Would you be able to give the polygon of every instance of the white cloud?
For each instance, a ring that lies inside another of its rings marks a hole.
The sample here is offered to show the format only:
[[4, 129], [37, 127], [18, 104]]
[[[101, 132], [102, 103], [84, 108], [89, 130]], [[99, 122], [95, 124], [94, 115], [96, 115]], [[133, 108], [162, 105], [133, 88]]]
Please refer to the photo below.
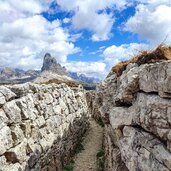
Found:
[[99, 47], [99, 49], [95, 51], [89, 52], [89, 54], [94, 55], [101, 53], [99, 54], [101, 54], [105, 48], [107, 46], [103, 46]]
[[34, 13], [39, 13], [44, 10], [43, 9], [43, 8], [39, 1], [29, 0], [30, 1], [26, 0], [22, 0], [22, 2], [21, 4], [21, 0], [9, 0], [5, 2], [9, 3], [10, 6], [17, 11], [23, 12]]
[[73, 1], [67, 0], [57, 0], [57, 3], [61, 6], [62, 10], [69, 11], [74, 11], [75, 15], [73, 15], [72, 20], [72, 24], [74, 28], [79, 29], [86, 29], [92, 32], [93, 33], [92, 38], [93, 41], [100, 41], [109, 39], [112, 34], [111, 35], [111, 30], [115, 19], [112, 14], [108, 14], [106, 11], [107, 8], [110, 8], [111, 10], [115, 9], [120, 10], [124, 8], [128, 4], [127, 0], [119, 0], [121, 1], [115, 0], [77, 0]]
[[73, 42], [77, 41], [79, 39], [82, 37], [82, 33], [76, 33], [78, 34], [74, 34], [70, 35], [70, 36], [69, 40]]
[[106, 68], [106, 64], [103, 62], [80, 62], [74, 61], [76, 62], [70, 62], [65, 64], [66, 68], [70, 71], [73, 72], [77, 72], [81, 74], [84, 74], [88, 76], [94, 77], [98, 77], [103, 78], [107, 73]]
[[[25, 69], [30, 69], [39, 68], [42, 64], [42, 60], [43, 56], [46, 52], [50, 52], [53, 56], [57, 58], [58, 62], [62, 63], [66, 62], [68, 55], [76, 53], [80, 51], [80, 49], [74, 46], [74, 45], [71, 41], [71, 35], [67, 31], [62, 28], [59, 19], [52, 22], [47, 21], [46, 19], [37, 13], [39, 13], [44, 10], [48, 7], [45, 0], [43, 5], [42, 1], [37, 1], [29, 0], [31, 1], [24, 0], [19, 3], [19, 0], [9, 0], [7, 1], [2, 1], [0, 8], [5, 17], [6, 18], [0, 18], [0, 58], [1, 62], [0, 67], [8, 66], [15, 67], [19, 67]], [[16, 14], [11, 16], [11, 20], [9, 14]]]
[[140, 0], [140, 4], [136, 7], [136, 11], [135, 15], [130, 18], [127, 22], [126, 22], [124, 30], [129, 31], [137, 34], [142, 38], [149, 41], [151, 44], [155, 45], [159, 43], [161, 43], [167, 38], [165, 42], [171, 44], [171, 1], [169, 0]]
[[116, 46], [114, 45], [106, 48], [103, 53], [104, 61], [108, 64], [108, 68], [112, 67], [115, 64], [121, 61], [130, 59], [132, 57], [139, 53], [143, 50], [146, 50], [150, 47], [146, 44], [140, 44], [136, 43], [133, 43], [129, 44], [123, 44], [119, 46]]
[[71, 22], [71, 18], [64, 18], [63, 21], [63, 23], [67, 24]]
[[49, 6], [49, 4], [53, 1], [51, 0], [43, 0], [45, 1], [39, 0], [22, 0], [22, 3], [21, 0], [0, 0], [0, 9], [1, 13], [0, 18], [0, 23], [3, 22], [14, 21], [16, 19], [20, 18], [24, 18], [30, 15], [38, 14], [44, 11], [48, 10]]

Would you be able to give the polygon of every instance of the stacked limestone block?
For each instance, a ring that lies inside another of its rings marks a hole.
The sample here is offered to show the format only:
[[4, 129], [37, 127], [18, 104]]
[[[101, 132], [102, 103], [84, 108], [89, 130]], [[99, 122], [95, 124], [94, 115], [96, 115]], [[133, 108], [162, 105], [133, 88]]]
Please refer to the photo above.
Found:
[[115, 73], [110, 74], [98, 87], [96, 99], [96, 104], [99, 105], [99, 109], [104, 122], [105, 122], [105, 155], [106, 159], [105, 166], [106, 171], [171, 171], [171, 61], [164, 61], [162, 62], [148, 64], [144, 64], [139, 66], [136, 64], [129, 64], [120, 76]]
[[89, 115], [86, 101], [84, 91], [81, 87], [76, 88], [73, 90], [64, 84], [56, 85], [57, 84], [41, 85], [27, 83], [27, 84], [8, 86], [0, 86], [0, 171], [20, 171], [29, 170], [33, 171], [46, 170], [60, 170], [65, 163], [72, 154], [75, 147], [88, 127], [88, 121]]

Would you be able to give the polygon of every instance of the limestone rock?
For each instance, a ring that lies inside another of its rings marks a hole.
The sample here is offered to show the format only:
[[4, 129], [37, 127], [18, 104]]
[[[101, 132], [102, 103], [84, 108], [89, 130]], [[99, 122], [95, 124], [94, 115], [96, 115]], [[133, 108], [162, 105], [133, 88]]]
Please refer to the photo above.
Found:
[[141, 130], [126, 126], [123, 130], [123, 137], [120, 141], [120, 148], [122, 156], [123, 161], [125, 162], [128, 169], [132, 171], [136, 171], [138, 167], [142, 171], [150, 170], [148, 171], [167, 171], [171, 170], [171, 162], [170, 164], [171, 159], [171, 155], [169, 151], [165, 149], [164, 145], [158, 140], [154, 137], [148, 133], [141, 131]]
[[16, 94], [11, 91], [11, 90], [4, 86], [0, 86], [0, 93], [3, 94], [4, 98], [5, 96], [6, 101], [8, 101], [16, 97]]
[[139, 67], [140, 68], [139, 77], [139, 84], [140, 90], [142, 90], [146, 92], [158, 92], [161, 97], [171, 97], [170, 95], [171, 91], [170, 85], [171, 77], [171, 63], [170, 61], [168, 62], [163, 62], [155, 64], [146, 64]]
[[0, 155], [1, 155], [6, 152], [6, 150], [12, 147], [13, 143], [11, 132], [10, 128], [8, 126], [4, 126], [4, 127], [0, 129]]
[[[142, 65], [134, 64], [135, 63], [130, 64], [118, 75], [113, 71], [109, 74], [107, 78], [98, 85], [95, 101], [95, 105], [99, 107], [100, 114], [105, 124], [106, 129], [105, 130], [105, 156], [107, 156], [107, 161], [105, 162], [106, 170], [109, 171], [115, 170], [119, 163], [124, 163], [129, 171], [135, 171], [139, 170], [144, 171], [160, 171], [171, 170], [171, 166], [169, 161], [171, 161], [171, 87], [171, 61], [162, 61], [154, 63], [147, 63]], [[121, 159], [116, 161], [116, 156]], [[112, 152], [115, 151], [115, 154]]]
[[16, 146], [17, 147], [12, 148], [5, 152], [5, 154], [4, 154], [8, 162], [15, 163], [19, 162], [20, 163], [24, 163], [22, 162], [26, 161], [27, 157], [26, 156], [26, 148], [27, 142], [26, 144], [26, 139], [24, 139], [21, 143]]
[[2, 124], [6, 124], [8, 121], [8, 119], [6, 115], [5, 114], [4, 110], [0, 109], [0, 128], [4, 125]]
[[38, 127], [40, 128], [44, 126], [45, 126], [46, 123], [44, 117], [43, 116], [39, 116], [35, 121]]
[[24, 171], [24, 170], [23, 166], [18, 163], [13, 164], [9, 164], [6, 159], [5, 156], [1, 156], [3, 157], [0, 157], [0, 171]]
[[132, 111], [127, 108], [119, 107], [115, 107], [115, 109], [114, 107], [112, 111], [111, 109], [110, 118], [110, 122], [113, 129], [117, 129], [122, 127], [126, 125], [132, 125], [133, 121], [133, 115]]
[[35, 108], [34, 105], [35, 107], [32, 95], [28, 94], [27, 96], [21, 97], [21, 98], [16, 100], [16, 103], [17, 105], [20, 109], [21, 110], [21, 114], [22, 120], [31, 119], [31, 120], [35, 120], [37, 116], [38, 112]]
[[[51, 84], [47, 85], [43, 84], [38, 84], [28, 83], [21, 85], [10, 85], [4, 88], [4, 86], [0, 86], [0, 90], [4, 90], [4, 93], [0, 91], [0, 164], [0, 171], [14, 170], [17, 171], [33, 170], [38, 171], [45, 170], [48, 168], [55, 170], [61, 170], [63, 164], [69, 160], [73, 152], [75, 146], [81, 139], [89, 125], [88, 123], [89, 113], [84, 90], [80, 87], [72, 89], [65, 84]], [[54, 167], [51, 167], [52, 163]]]
[[14, 100], [9, 102], [7, 102], [3, 107], [3, 111], [4, 109], [5, 113], [9, 119], [9, 122], [12, 123], [17, 123], [21, 122], [21, 111], [19, 107], [17, 106], [15, 101]]
[[156, 95], [147, 95], [143, 93], [141, 93], [137, 95], [137, 100], [133, 106], [133, 110], [136, 111], [140, 111], [136, 113], [138, 118], [135, 118], [134, 116], [135, 123], [136, 123], [148, 131], [152, 132], [154, 134], [162, 139], [168, 141], [166, 140], [171, 141], [170, 137], [166, 136], [171, 132], [170, 127], [170, 118], [169, 120], [171, 113], [170, 114], [171, 103], [171, 99], [164, 99]]
[[133, 103], [132, 102], [134, 99], [134, 95], [139, 89], [139, 77], [138, 73], [139, 73], [138, 67], [133, 67], [135, 68], [132, 68], [128, 71], [123, 73], [119, 79], [117, 85], [118, 83], [118, 87], [116, 95], [113, 97], [116, 104], [118, 105], [118, 103], [120, 104], [124, 104], [128, 105]]
[[1, 92], [0, 95], [0, 106], [1, 106], [6, 103], [6, 101], [5, 97]]
[[23, 121], [20, 125], [20, 129], [21, 128], [23, 132], [25, 137], [28, 138], [30, 138], [32, 132], [31, 127], [31, 121], [29, 120], [25, 120], [27, 121]]

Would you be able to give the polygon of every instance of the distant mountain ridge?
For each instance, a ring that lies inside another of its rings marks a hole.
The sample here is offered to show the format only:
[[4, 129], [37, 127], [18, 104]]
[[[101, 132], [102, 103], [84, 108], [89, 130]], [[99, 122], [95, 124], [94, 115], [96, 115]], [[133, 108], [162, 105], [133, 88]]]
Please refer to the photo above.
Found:
[[15, 68], [15, 69], [7, 67], [3, 68], [1, 68], [0, 71], [0, 83], [21, 83], [28, 82], [34, 79], [39, 75], [40, 71], [31, 70], [25, 71], [21, 69]]
[[61, 79], [68, 80], [74, 80], [84, 82], [90, 84], [95, 84], [99, 82], [100, 81], [98, 78], [90, 77], [85, 76], [87, 75], [77, 73], [75, 72], [68, 72], [66, 68], [62, 66], [58, 63], [57, 62], [56, 58], [53, 57], [49, 54], [51, 53], [46, 53], [43, 60], [43, 64], [41, 70], [42, 71], [31, 70], [25, 71], [21, 69], [16, 68], [16, 69], [11, 68], [7, 67], [3, 68], [0, 68], [0, 83], [2, 84], [21, 83], [30, 82], [30, 81], [39, 83], [41, 82], [45, 82], [51, 79], [56, 79], [63, 80]]
[[79, 74], [75, 72], [70, 72], [71, 79], [72, 78], [76, 80], [88, 83], [92, 84], [96, 84], [96, 83], [100, 82], [100, 79], [93, 77], [88, 77], [84, 74]]

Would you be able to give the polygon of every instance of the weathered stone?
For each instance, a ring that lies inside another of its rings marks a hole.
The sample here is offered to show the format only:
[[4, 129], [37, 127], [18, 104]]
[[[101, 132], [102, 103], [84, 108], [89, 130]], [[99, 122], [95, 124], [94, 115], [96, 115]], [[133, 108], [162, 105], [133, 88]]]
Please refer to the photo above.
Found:
[[52, 104], [53, 102], [53, 97], [48, 93], [44, 93], [44, 103], [47, 104]]
[[50, 116], [48, 120], [47, 118], [46, 124], [47, 122], [47, 128], [51, 131], [55, 130], [57, 128], [61, 125], [62, 121], [61, 118], [56, 115], [54, 116]]
[[13, 141], [13, 145], [15, 146], [24, 140], [24, 135], [22, 130], [19, 125], [15, 125], [17, 126], [12, 126], [10, 127], [11, 131], [11, 133]]
[[7, 123], [8, 121], [8, 120], [7, 116], [6, 116], [4, 111], [1, 109], [0, 110], [0, 129], [1, 127], [3, 124], [3, 123]]
[[31, 138], [27, 139], [26, 153], [27, 155], [33, 153], [37, 153], [37, 152], [41, 153], [42, 151], [41, 147], [39, 143], [35, 143], [34, 139], [32, 138]]
[[21, 122], [21, 111], [19, 107], [17, 106], [15, 101], [14, 100], [9, 102], [8, 102], [3, 106], [3, 110], [4, 110], [6, 114], [9, 119], [9, 122], [12, 123], [16, 123]]
[[0, 92], [0, 107], [4, 105], [6, 102], [5, 96]]
[[148, 133], [141, 131], [141, 130], [126, 126], [123, 130], [123, 137], [120, 141], [120, 149], [122, 156], [122, 158], [129, 170], [134, 171], [138, 170], [136, 169], [138, 168], [143, 171], [149, 170], [152, 171], [162, 171], [171, 170], [171, 165], [170, 160], [171, 162], [171, 156], [169, 151], [167, 151], [162, 143], [154, 137]]
[[106, 126], [105, 128], [104, 143], [105, 144], [106, 144], [104, 148], [105, 152], [105, 160], [106, 158], [104, 168], [105, 171], [114, 171], [112, 170], [119, 171], [128, 171], [128, 170], [121, 158], [121, 153], [118, 146], [113, 146], [113, 143], [117, 142], [115, 141], [115, 137], [112, 136], [115, 135], [111, 132], [114, 131], [110, 128]]
[[0, 86], [0, 93], [3, 94], [6, 100], [7, 101], [8, 101], [16, 97], [16, 94], [6, 87], [4, 86]]
[[38, 112], [35, 108], [34, 101], [33, 102], [33, 98], [29, 93], [28, 95], [21, 98], [17, 100], [16, 99], [16, 103], [21, 110], [21, 115], [23, 120], [29, 119], [34, 120], [36, 119]]
[[170, 85], [171, 77], [171, 63], [170, 61], [168, 62], [163, 62], [155, 64], [147, 64], [140, 66], [139, 79], [139, 84], [140, 90], [142, 90], [146, 92], [158, 92], [161, 97], [171, 97], [169, 94], [170, 93], [171, 93]]
[[16, 97], [21, 97], [27, 95], [28, 93], [32, 93], [32, 91], [29, 83], [24, 83], [26, 84], [22, 84], [16, 85], [18, 84], [12, 85], [8, 85], [8, 88], [18, 96]]
[[[105, 80], [100, 83], [97, 88], [95, 103], [99, 108], [100, 115], [106, 125], [105, 134], [105, 149], [106, 147], [105, 155], [107, 158], [105, 164], [105, 169], [108, 171], [116, 170], [116, 166], [120, 163], [125, 163], [126, 167], [131, 171], [135, 171], [139, 170], [144, 171], [164, 171], [171, 170], [171, 166], [169, 161], [171, 161], [171, 87], [171, 61], [161, 62], [141, 65], [135, 64], [129, 64], [121, 75], [117, 75], [112, 71]], [[120, 153], [120, 160], [116, 160], [116, 154], [118, 158]], [[115, 151], [115, 154], [112, 152]]]
[[40, 144], [44, 152], [45, 151], [46, 152], [50, 146], [52, 146], [56, 138], [56, 135], [53, 133], [49, 133], [48, 135], [44, 129], [40, 129], [40, 132], [43, 138], [40, 139]]
[[110, 115], [110, 122], [112, 126], [113, 129], [121, 128], [126, 125], [131, 125], [133, 122], [133, 113], [130, 113], [133, 111], [131, 111], [127, 108], [120, 107], [116, 107], [112, 109]]
[[0, 171], [4, 171], [1, 169], [5, 169], [4, 168], [7, 163], [6, 164], [6, 160], [5, 156], [1, 156], [0, 159]]
[[35, 141], [36, 142], [40, 140], [41, 139], [41, 135], [38, 127], [36, 127], [32, 126], [31, 131], [31, 136]]
[[31, 122], [32, 121], [28, 120], [23, 122], [20, 124], [20, 127], [24, 133], [25, 137], [28, 138], [31, 136]]
[[45, 126], [46, 123], [44, 117], [43, 116], [39, 116], [35, 121], [38, 127], [40, 128], [44, 126]]
[[132, 104], [132, 102], [134, 99], [134, 93], [136, 93], [139, 89], [139, 74], [138, 76], [139, 72], [138, 67], [135, 67], [133, 68], [128, 71], [123, 73], [119, 79], [118, 83], [118, 87], [116, 95], [113, 96], [115, 97], [113, 97], [116, 104]]
[[6, 150], [12, 147], [13, 146], [13, 142], [10, 128], [6, 126], [4, 126], [4, 127], [0, 129], [0, 155], [1, 155], [6, 152]]
[[6, 160], [5, 156], [1, 156], [3, 157], [0, 157], [0, 171], [24, 171], [24, 167], [18, 163], [12, 164], [14, 163], [8, 163]]
[[88, 121], [89, 114], [86, 100], [84, 94], [84, 90], [77, 88], [73, 90], [64, 84], [58, 85], [55, 84], [43, 85], [29, 83], [21, 85], [8, 86], [9, 92], [11, 90], [17, 94], [17, 98], [12, 97], [2, 103], [3, 105], [0, 111], [0, 165], [0, 170], [5, 171], [9, 170], [22, 171], [40, 171], [45, 168], [53, 170], [62, 170], [63, 164], [67, 162], [73, 152], [76, 143], [79, 142], [81, 137], [85, 132], [88, 127]]
[[26, 161], [27, 157], [26, 156], [26, 149], [27, 141], [25, 138], [22, 142], [13, 148], [11, 148], [7, 151], [4, 153], [6, 154], [4, 154], [8, 162], [17, 163], [17, 162], [22, 163], [25, 161]]
[[171, 141], [170, 137], [166, 136], [171, 132], [170, 128], [169, 119], [170, 114], [169, 109], [171, 106], [171, 100], [169, 99], [164, 99], [156, 95], [147, 95], [143, 93], [138, 93], [137, 95], [137, 99], [134, 104], [131, 108], [132, 110], [131, 112], [135, 113], [137, 115], [134, 115], [133, 119], [134, 124], [140, 125], [142, 127], [146, 130], [149, 131], [162, 139], [166, 141]]
[[53, 108], [53, 112], [55, 115], [59, 114], [57, 115], [61, 115], [61, 110], [62, 110], [60, 105], [55, 105], [51, 108]]

